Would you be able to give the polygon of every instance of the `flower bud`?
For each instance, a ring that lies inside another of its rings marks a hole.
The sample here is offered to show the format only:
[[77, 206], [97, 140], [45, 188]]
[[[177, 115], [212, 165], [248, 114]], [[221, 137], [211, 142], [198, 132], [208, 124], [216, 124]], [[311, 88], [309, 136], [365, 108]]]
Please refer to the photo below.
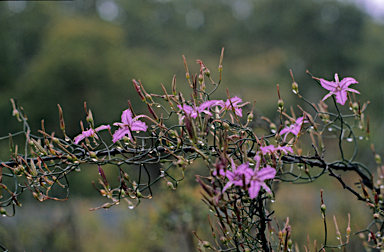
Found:
[[381, 156], [379, 154], [375, 154], [375, 156], [374, 157], [377, 164], [381, 164]]
[[91, 110], [89, 110], [89, 112], [86, 118], [86, 121], [91, 124], [93, 124], [93, 116]]
[[201, 84], [202, 83], [204, 79], [202, 74], [199, 74], [198, 79], [199, 83]]
[[349, 225], [346, 230], [346, 233], [347, 237], [350, 235], [351, 231], [351, 229]]
[[211, 246], [211, 244], [207, 241], [203, 241], [203, 246], [206, 248], [210, 248]]
[[151, 100], [152, 100], [152, 96], [150, 94], [146, 93], [145, 95], [146, 99]]
[[357, 112], [359, 108], [359, 106], [357, 102], [353, 102], [351, 108], [354, 112]]
[[15, 100], [11, 98], [10, 100], [12, 104], [13, 109], [12, 114], [12, 115], [16, 117], [19, 122], [23, 121], [20, 119], [20, 115], [18, 110], [17, 109], [16, 102]]
[[248, 122], [253, 120], [254, 116], [252, 112], [248, 114], [247, 120]]
[[[287, 243], [289, 249], [293, 248], [292, 247], [293, 243], [291, 239], [289, 239]], [[292, 250], [288, 250], [290, 251]]]
[[374, 219], [378, 219], [380, 216], [380, 214], [378, 213], [374, 213], [373, 216]]
[[6, 209], [2, 207], [0, 207], [0, 215], [5, 216], [7, 215]]
[[57, 144], [61, 143], [60, 142], [60, 140], [58, 138], [54, 137], [52, 137], [52, 141]]
[[280, 110], [283, 110], [284, 106], [284, 103], [282, 99], [279, 99], [278, 102], [278, 106]]
[[19, 117], [19, 111], [17, 109], [13, 109], [12, 114], [13, 116], [18, 117]]
[[68, 155], [66, 156], [67, 160], [72, 162], [77, 161], [77, 160], [76, 156], [72, 155]]
[[102, 190], [101, 188], [100, 193], [103, 197], [107, 195], [106, 191], [103, 189]]
[[298, 84], [295, 82], [293, 82], [292, 85], [292, 90], [294, 94], [298, 94], [299, 90], [298, 92]]
[[206, 69], [204, 73], [205, 73], [205, 74], [209, 79], [210, 75], [210, 70], [208, 69]]
[[90, 151], [89, 154], [91, 158], [96, 158], [97, 160], [97, 155], [94, 151]]
[[185, 164], [184, 159], [183, 157], [179, 157], [175, 164], [176, 164], [178, 168], [182, 168]]
[[326, 205], [325, 204], [321, 204], [320, 208], [323, 215], [325, 214], [326, 210]]
[[173, 184], [172, 182], [168, 181], [167, 183], [167, 187], [171, 189], [174, 189]]
[[228, 241], [226, 237], [222, 236], [221, 235], [220, 240], [225, 246], [227, 244], [228, 242]]
[[269, 124], [271, 125], [269, 125], [271, 133], [276, 133], [276, 124], [272, 123]]

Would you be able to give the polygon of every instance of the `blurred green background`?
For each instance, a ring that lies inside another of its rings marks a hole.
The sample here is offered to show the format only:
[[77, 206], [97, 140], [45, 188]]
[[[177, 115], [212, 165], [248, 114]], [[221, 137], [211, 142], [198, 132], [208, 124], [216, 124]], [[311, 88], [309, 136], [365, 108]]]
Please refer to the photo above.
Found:
[[[256, 116], [265, 116], [277, 121], [276, 105], [277, 99], [276, 84], [280, 84], [280, 91], [287, 107], [292, 105], [298, 115], [297, 103], [305, 107], [290, 90], [292, 80], [289, 73], [291, 68], [302, 95], [315, 103], [326, 94], [304, 71], [308, 69], [316, 76], [331, 80], [336, 71], [340, 77], [352, 76], [360, 82], [353, 87], [362, 92], [356, 97], [362, 101], [370, 100], [371, 136], [378, 152], [384, 149], [383, 128], [384, 27], [380, 21], [374, 19], [351, 1], [311, 0], [136, 0], [122, 1], [102, 0], [98, 1], [66, 1], [54, 2], [0, 1], [0, 129], [3, 136], [21, 129], [12, 115], [11, 98], [16, 98], [27, 114], [34, 134], [44, 118], [47, 132], [55, 132], [60, 137], [57, 103], [63, 107], [68, 136], [75, 137], [80, 131], [79, 121], [85, 119], [84, 102], [91, 108], [97, 125], [119, 121], [122, 110], [127, 109], [127, 99], [131, 101], [136, 113], [147, 113], [133, 87], [131, 79], [140, 79], [149, 93], [161, 93], [160, 82], [170, 89], [173, 74], [177, 75], [178, 89], [187, 90], [182, 55], [186, 56], [192, 74], [199, 70], [196, 59], [202, 60], [211, 71], [214, 79], [218, 79], [217, 70], [221, 48], [225, 47], [222, 86], [213, 98], [226, 98], [225, 88], [248, 101], [256, 100]], [[50, 202], [36, 203], [29, 194], [23, 197], [23, 206], [13, 218], [0, 218], [0, 243], [13, 251], [197, 251], [197, 240], [191, 231], [195, 231], [204, 239], [210, 240], [210, 230], [206, 216], [208, 211], [200, 199], [200, 190], [192, 174], [205, 172], [204, 166], [194, 165], [187, 172], [187, 179], [176, 191], [168, 190], [161, 182], [157, 187], [152, 200], [147, 200], [135, 210], [130, 210], [122, 204], [109, 210], [87, 211], [103, 203], [90, 182], [98, 178], [96, 167], [84, 166], [81, 172], [70, 175], [71, 194], [68, 202]], [[320, 188], [325, 188], [324, 195], [329, 215], [329, 243], [338, 244], [330, 216], [336, 215], [341, 233], [345, 234], [347, 212], [351, 213], [352, 233], [369, 224], [370, 215], [364, 204], [358, 202], [333, 179], [325, 177], [310, 185], [277, 184], [276, 189], [276, 202], [271, 205], [281, 225], [288, 215], [293, 232], [292, 239], [297, 242], [302, 250], [309, 234], [311, 241], [323, 242], [323, 226], [319, 208]], [[376, 169], [368, 143], [361, 141], [357, 159], [369, 166], [373, 173]], [[354, 236], [346, 251], [362, 251], [361, 242]], [[6, 161], [10, 155], [2, 150], [1, 159]], [[346, 180], [353, 183], [357, 178], [349, 175]], [[336, 158], [331, 151], [326, 153], [327, 158]]]

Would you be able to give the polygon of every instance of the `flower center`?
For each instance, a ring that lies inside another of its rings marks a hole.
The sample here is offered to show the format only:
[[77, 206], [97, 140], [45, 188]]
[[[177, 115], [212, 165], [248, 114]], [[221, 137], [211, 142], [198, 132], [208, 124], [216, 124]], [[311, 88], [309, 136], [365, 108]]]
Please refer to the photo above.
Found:
[[234, 176], [234, 180], [239, 181], [243, 180], [242, 179], [242, 174], [237, 174]]

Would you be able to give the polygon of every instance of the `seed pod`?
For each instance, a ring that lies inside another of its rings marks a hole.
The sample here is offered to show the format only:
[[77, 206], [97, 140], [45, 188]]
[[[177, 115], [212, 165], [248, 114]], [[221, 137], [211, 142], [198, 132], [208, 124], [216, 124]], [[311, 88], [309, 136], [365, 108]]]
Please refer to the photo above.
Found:
[[131, 80], [133, 81], [134, 86], [142, 101], [145, 101], [146, 99], [146, 98], [141, 90], [140, 86], [135, 79]]
[[59, 113], [60, 127], [63, 132], [65, 129], [65, 125], [63, 117], [63, 112], [61, 107], [58, 103], [57, 106], [58, 104]]
[[173, 95], [176, 95], [177, 94], [176, 87], [176, 75], [174, 75], [172, 82], [172, 91]]
[[148, 103], [147, 105], [148, 109], [153, 118], [157, 121], [159, 120], [159, 119], [157, 115], [150, 105]]

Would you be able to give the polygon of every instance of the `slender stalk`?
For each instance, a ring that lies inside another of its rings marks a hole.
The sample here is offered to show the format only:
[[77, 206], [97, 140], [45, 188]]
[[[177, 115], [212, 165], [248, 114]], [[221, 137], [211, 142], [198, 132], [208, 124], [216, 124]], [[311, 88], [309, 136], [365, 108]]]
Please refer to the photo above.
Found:
[[260, 217], [260, 227], [258, 231], [258, 235], [259, 234], [262, 246], [264, 252], [268, 252], [270, 251], [265, 233], [267, 227], [266, 224], [266, 218], [264, 204], [263, 198], [259, 195], [257, 201], [258, 199], [257, 207], [256, 211], [257, 209], [258, 214]]

